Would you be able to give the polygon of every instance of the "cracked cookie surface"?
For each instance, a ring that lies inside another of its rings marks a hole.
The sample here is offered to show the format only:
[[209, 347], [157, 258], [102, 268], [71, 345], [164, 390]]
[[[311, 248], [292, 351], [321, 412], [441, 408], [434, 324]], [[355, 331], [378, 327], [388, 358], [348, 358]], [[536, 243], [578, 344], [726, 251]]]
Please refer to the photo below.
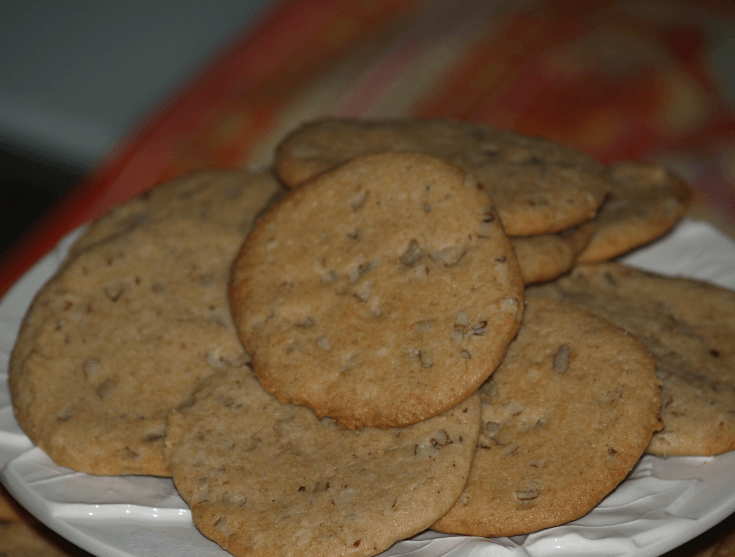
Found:
[[320, 416], [331, 416], [346, 428], [404, 426], [441, 413], [471, 395], [497, 366], [522, 317], [523, 284], [515, 255], [487, 196], [470, 176], [448, 163], [422, 154], [390, 153], [359, 157], [324, 174], [292, 193], [260, 219], [235, 259], [229, 296], [236, 327], [264, 387], [284, 402], [306, 405]]

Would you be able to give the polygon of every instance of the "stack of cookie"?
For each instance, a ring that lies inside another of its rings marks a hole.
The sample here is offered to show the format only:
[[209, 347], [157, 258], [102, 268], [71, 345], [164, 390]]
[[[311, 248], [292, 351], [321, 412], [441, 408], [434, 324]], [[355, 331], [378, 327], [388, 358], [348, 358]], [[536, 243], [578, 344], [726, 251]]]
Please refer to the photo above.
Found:
[[[10, 385], [16, 417], [24, 431], [59, 464], [91, 474], [171, 475], [201, 532], [232, 553], [373, 555], [423, 530], [496, 537], [524, 534], [584, 516], [622, 480], [643, 454], [715, 454], [733, 449], [735, 293], [692, 281], [656, 277], [602, 262], [663, 235], [685, 213], [691, 193], [682, 181], [659, 166], [623, 162], [605, 168], [585, 155], [548, 141], [453, 121], [412, 120], [369, 122], [330, 119], [307, 124], [286, 137], [276, 152], [275, 175], [216, 170], [175, 180], [112, 210], [78, 239], [66, 263], [37, 296], [24, 321], [10, 364]], [[706, 421], [718, 443], [699, 442]], [[704, 300], [695, 308], [686, 303], [694, 294]]]
[[257, 213], [279, 189], [271, 175], [255, 175], [232, 171], [216, 171], [177, 180], [112, 209], [79, 238], [63, 266], [37, 294], [23, 322], [9, 364], [9, 385], [16, 418], [28, 436], [59, 464], [88, 474], [107, 475], [136, 474], [170, 476], [170, 468], [163, 455], [166, 414], [189, 397], [198, 384], [215, 370], [231, 365], [245, 365], [248, 359], [232, 327], [226, 291], [230, 264]]
[[454, 120], [409, 119], [369, 121], [331, 118], [306, 123], [286, 136], [276, 150], [275, 171], [286, 187], [294, 188], [327, 169], [360, 155], [388, 151], [408, 151], [426, 153], [451, 162], [477, 178], [494, 203], [519, 260], [524, 281], [528, 284], [548, 281], [568, 271], [578, 261], [588, 263], [611, 259], [662, 236], [685, 214], [691, 199], [691, 190], [680, 178], [658, 165], [625, 161], [605, 167], [583, 153], [550, 141]]

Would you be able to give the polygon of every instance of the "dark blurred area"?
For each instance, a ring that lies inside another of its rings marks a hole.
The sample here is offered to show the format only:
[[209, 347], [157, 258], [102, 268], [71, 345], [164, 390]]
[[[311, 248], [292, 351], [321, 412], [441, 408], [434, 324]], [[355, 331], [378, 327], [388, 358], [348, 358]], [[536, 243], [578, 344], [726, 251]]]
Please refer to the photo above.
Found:
[[235, 37], [257, 23], [263, 12], [276, 3], [263, 0], [219, 0], [214, 10], [211, 3], [203, 0], [129, 0], [123, 3], [112, 0], [3, 0], [0, 21], [0, 92], [0, 255], [4, 252], [101, 158], [115, 148], [118, 140], [217, 55]]
[[0, 142], [0, 255], [4, 252], [28, 230], [67, 190], [83, 177], [87, 170], [81, 165], [66, 161], [16, 145]]

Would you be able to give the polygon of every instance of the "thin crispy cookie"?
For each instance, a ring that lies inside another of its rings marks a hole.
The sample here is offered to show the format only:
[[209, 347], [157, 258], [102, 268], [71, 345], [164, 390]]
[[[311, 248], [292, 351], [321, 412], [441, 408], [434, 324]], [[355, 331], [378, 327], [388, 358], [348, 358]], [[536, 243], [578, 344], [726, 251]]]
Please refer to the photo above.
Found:
[[579, 255], [588, 244], [595, 231], [595, 223], [591, 222], [575, 228], [556, 234], [546, 234], [523, 237], [511, 237], [510, 241], [518, 260], [523, 280], [526, 285], [549, 281], [569, 271], [575, 264]]
[[475, 391], [499, 363], [521, 320], [523, 287], [515, 256], [487, 195], [459, 169], [440, 160], [422, 154], [388, 153], [357, 158], [315, 179], [312, 183], [296, 190], [260, 219], [234, 262], [229, 296], [236, 326], [263, 386], [282, 401], [306, 405], [320, 416], [331, 416], [346, 428], [407, 425], [446, 411]]
[[275, 171], [288, 187], [295, 187], [309, 178], [358, 155], [386, 151], [409, 151], [426, 153], [452, 162], [478, 179], [494, 201], [508, 236], [525, 236], [560, 232], [593, 219], [609, 188], [602, 178], [603, 166], [587, 155], [557, 143], [476, 124], [446, 119], [428, 119], [362, 120], [329, 118], [306, 123], [284, 138], [277, 148]]
[[677, 175], [658, 164], [624, 161], [612, 164], [607, 169], [606, 173], [610, 186], [610, 192], [596, 220], [597, 228], [591, 240], [578, 259], [580, 263], [593, 263], [612, 259], [661, 237], [673, 227], [679, 219], [684, 216], [689, 207], [693, 193], [689, 185]]
[[395, 542], [423, 531], [451, 507], [466, 483], [479, 431], [480, 403], [477, 395], [440, 415], [405, 428], [342, 430], [331, 420], [318, 418], [307, 408], [281, 404], [264, 390], [247, 366], [212, 376], [185, 406], [171, 413], [167, 422], [166, 448], [177, 489], [190, 506], [196, 528], [235, 556], [341, 556], [362, 557], [377, 554]]
[[85, 230], [83, 234], [71, 248], [71, 255], [75, 254], [94, 244], [143, 224], [163, 220], [170, 217], [199, 219], [227, 227], [244, 235], [250, 230], [254, 216], [254, 209], [259, 212], [278, 191], [272, 172], [248, 172], [240, 170], [219, 169], [196, 172], [170, 180], [134, 198], [113, 207]]
[[664, 424], [663, 430], [655, 434], [648, 449], [649, 453], [663, 456], [682, 455], [714, 455], [735, 449], [735, 318], [735, 292], [696, 280], [659, 276], [612, 262], [578, 266], [571, 274], [546, 285], [530, 288], [529, 293], [568, 302], [606, 318], [640, 338], [654, 357], [658, 376], [663, 380], [661, 414]]
[[521, 535], [574, 520], [587, 513], [624, 478], [645, 451], [653, 432], [659, 429], [660, 383], [655, 374], [653, 361], [642, 343], [634, 337], [603, 319], [566, 304], [529, 296], [523, 322], [500, 367], [480, 389], [482, 401], [482, 428], [467, 487], [453, 508], [431, 528], [443, 532], [492, 537]]
[[[16, 418], [26, 434], [58, 464], [87, 473], [104, 475], [129, 474], [170, 475], [163, 454], [164, 420], [168, 411], [185, 401], [204, 376], [246, 358], [231, 321], [226, 293], [230, 264], [244, 237], [241, 227], [215, 223], [213, 218], [202, 218], [196, 196], [190, 198], [197, 206], [150, 219], [134, 219], [119, 227], [122, 220], [104, 219], [100, 236], [70, 257], [36, 296], [22, 324], [9, 364], [9, 386]], [[262, 207], [250, 204], [255, 198], [263, 204], [278, 188], [274, 178], [262, 184], [258, 177], [256, 194], [239, 196], [239, 220], [252, 220]], [[240, 188], [249, 187], [246, 173], [241, 173]], [[140, 208], [138, 199], [131, 203]]]

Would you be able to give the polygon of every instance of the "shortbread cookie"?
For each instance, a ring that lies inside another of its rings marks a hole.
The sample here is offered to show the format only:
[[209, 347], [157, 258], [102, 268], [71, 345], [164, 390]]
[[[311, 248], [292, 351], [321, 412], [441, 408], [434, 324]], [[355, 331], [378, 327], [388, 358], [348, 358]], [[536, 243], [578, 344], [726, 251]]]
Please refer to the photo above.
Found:
[[[58, 464], [90, 474], [134, 474], [169, 475], [168, 466], [163, 457], [164, 416], [183, 402], [206, 375], [247, 357], [232, 325], [227, 297], [230, 264], [245, 234], [207, 219], [172, 216], [139, 224], [94, 243], [70, 258], [35, 298], [23, 322], [9, 365], [9, 384], [16, 418], [26, 434]], [[261, 206], [240, 205], [242, 222], [260, 212]]]
[[595, 223], [591, 222], [584, 225], [556, 234], [546, 234], [524, 237], [513, 237], [509, 239], [516, 254], [524, 283], [528, 285], [552, 280], [570, 270], [576, 262], [579, 255], [584, 249], [590, 240], [595, 230]]
[[422, 154], [388, 153], [359, 157], [321, 176], [294, 192], [259, 219], [234, 263], [230, 297], [236, 327], [264, 387], [282, 401], [305, 405], [321, 416], [330, 416], [347, 428], [408, 425], [450, 409], [475, 391], [499, 363], [522, 318], [523, 287], [517, 260], [488, 197], [470, 176], [444, 161]]
[[431, 528], [443, 532], [494, 537], [519, 535], [571, 521], [587, 513], [624, 478], [645, 451], [653, 432], [659, 428], [660, 383], [655, 374], [653, 361], [641, 341], [601, 318], [565, 304], [529, 296], [523, 322], [501, 365], [480, 390], [482, 401], [482, 428], [467, 487], [453, 508]]
[[596, 220], [597, 228], [589, 244], [579, 257], [580, 263], [591, 263], [609, 260], [650, 242], [662, 236], [672, 228], [687, 211], [692, 198], [692, 190], [682, 179], [661, 165], [650, 163], [640, 163], [627, 161], [611, 164], [606, 172], [610, 185], [610, 192]]
[[286, 137], [277, 148], [275, 172], [291, 188], [330, 167], [361, 154], [385, 151], [409, 151], [422, 152], [445, 159], [477, 177], [493, 200], [509, 237], [560, 232], [592, 219], [604, 198], [607, 187], [602, 177], [603, 167], [596, 160], [571, 148], [546, 140], [459, 121], [410, 119], [363, 121], [351, 119], [325, 119], [304, 124]]
[[639, 337], [654, 357], [658, 375], [663, 381], [661, 414], [664, 424], [663, 430], [654, 435], [647, 452], [658, 455], [714, 455], [735, 449], [735, 292], [700, 281], [654, 275], [615, 263], [578, 266], [572, 273], [549, 284], [529, 289], [529, 293], [566, 301], [606, 318]]
[[243, 234], [249, 231], [254, 215], [252, 208], [263, 208], [280, 189], [272, 172], [252, 172], [225, 169], [201, 171], [171, 180], [111, 209], [88, 228], [71, 249], [71, 254], [76, 253], [94, 244], [126, 231], [141, 224], [163, 220], [171, 216], [197, 218], [228, 227]]
[[170, 414], [167, 424], [166, 446], [176, 487], [190, 505], [196, 528], [236, 556], [367, 556], [377, 554], [398, 541], [423, 531], [450, 508], [466, 484], [479, 430], [480, 404], [477, 394], [442, 415], [405, 428], [342, 430], [329, 418], [319, 419], [307, 408], [281, 404], [265, 391], [247, 366], [211, 376], [188, 404]]

